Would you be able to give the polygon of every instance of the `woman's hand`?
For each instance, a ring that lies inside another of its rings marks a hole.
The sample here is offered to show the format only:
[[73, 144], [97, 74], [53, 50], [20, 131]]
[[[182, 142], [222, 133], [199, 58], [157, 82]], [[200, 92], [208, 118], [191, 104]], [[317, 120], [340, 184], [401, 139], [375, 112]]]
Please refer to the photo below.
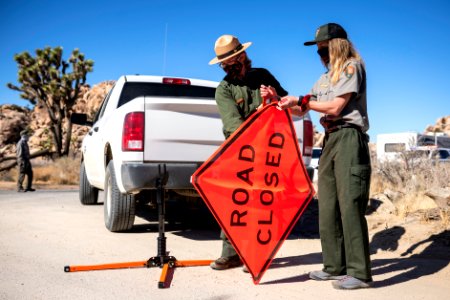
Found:
[[278, 107], [284, 110], [285, 109], [291, 108], [297, 106], [298, 101], [298, 97], [292, 96], [284, 96], [286, 97], [282, 97], [281, 99], [278, 103]]

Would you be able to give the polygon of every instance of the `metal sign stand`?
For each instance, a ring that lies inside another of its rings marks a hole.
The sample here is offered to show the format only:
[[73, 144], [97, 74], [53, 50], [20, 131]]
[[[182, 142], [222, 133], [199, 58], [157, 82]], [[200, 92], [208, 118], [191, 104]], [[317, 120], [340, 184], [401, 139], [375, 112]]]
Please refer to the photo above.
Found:
[[134, 268], [142, 268], [159, 267], [163, 269], [158, 283], [158, 288], [166, 288], [170, 287], [170, 282], [167, 282], [167, 277], [169, 269], [180, 267], [203, 266], [208, 266], [213, 260], [198, 260], [178, 261], [174, 256], [169, 256], [166, 250], [165, 223], [165, 203], [164, 198], [165, 188], [168, 178], [168, 173], [166, 170], [166, 165], [164, 164], [159, 165], [159, 176], [156, 181], [157, 191], [158, 221], [158, 227], [159, 235], [157, 239], [157, 256], [154, 256], [145, 261], [129, 262], [115, 263], [95, 265], [75, 266], [64, 266], [64, 272], [94, 271], [93, 270], [119, 269]]

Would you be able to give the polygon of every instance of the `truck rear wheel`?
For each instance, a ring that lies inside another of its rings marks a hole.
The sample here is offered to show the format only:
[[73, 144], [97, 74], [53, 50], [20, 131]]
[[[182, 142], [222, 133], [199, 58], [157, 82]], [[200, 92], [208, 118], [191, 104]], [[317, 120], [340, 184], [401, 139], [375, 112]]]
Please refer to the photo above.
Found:
[[134, 195], [122, 194], [117, 186], [115, 173], [113, 163], [113, 161], [110, 161], [106, 169], [104, 199], [104, 213], [105, 227], [112, 232], [116, 232], [125, 231], [131, 229], [134, 223], [135, 215], [135, 199]]
[[80, 169], [79, 190], [79, 198], [80, 202], [84, 205], [89, 205], [96, 204], [98, 201], [98, 189], [94, 187], [90, 184], [86, 175], [84, 160], [81, 164]]

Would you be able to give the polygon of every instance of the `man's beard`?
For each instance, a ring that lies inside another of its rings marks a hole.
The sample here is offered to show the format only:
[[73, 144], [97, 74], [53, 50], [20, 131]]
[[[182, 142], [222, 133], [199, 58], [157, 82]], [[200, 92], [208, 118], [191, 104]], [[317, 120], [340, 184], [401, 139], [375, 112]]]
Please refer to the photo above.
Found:
[[231, 65], [224, 67], [224, 70], [231, 78], [236, 79], [243, 79], [245, 72], [243, 72], [245, 67], [241, 62], [237, 61], [237, 62], [232, 65]]

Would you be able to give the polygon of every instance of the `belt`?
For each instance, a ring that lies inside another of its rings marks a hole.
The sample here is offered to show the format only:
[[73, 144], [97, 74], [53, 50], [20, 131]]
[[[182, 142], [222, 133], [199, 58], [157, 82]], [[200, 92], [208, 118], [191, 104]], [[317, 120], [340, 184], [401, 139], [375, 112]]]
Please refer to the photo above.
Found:
[[357, 125], [349, 123], [342, 123], [340, 122], [336, 124], [330, 123], [325, 130], [326, 133], [328, 134], [339, 130], [343, 128], [353, 128], [358, 130], [361, 131], [361, 127]]

